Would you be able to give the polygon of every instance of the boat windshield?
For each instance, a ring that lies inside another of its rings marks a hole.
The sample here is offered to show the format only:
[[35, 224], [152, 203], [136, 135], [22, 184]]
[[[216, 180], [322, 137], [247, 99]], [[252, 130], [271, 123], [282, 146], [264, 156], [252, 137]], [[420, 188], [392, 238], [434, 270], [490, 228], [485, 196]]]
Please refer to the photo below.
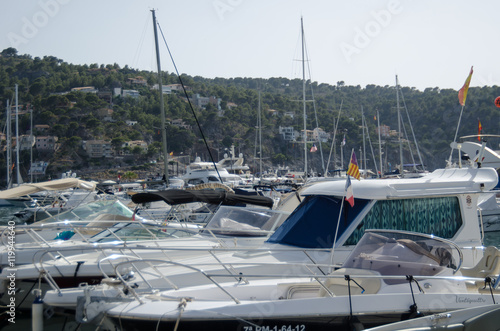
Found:
[[233, 236], [267, 236], [273, 232], [287, 217], [288, 213], [275, 210], [270, 210], [257, 208], [241, 207], [221, 206], [206, 226], [201, 232], [205, 234], [211, 234]]
[[456, 261], [461, 262], [461, 254], [458, 248], [450, 242], [438, 237], [403, 231], [377, 230], [367, 230], [364, 235], [346, 260], [342, 267], [344, 268], [367, 269], [376, 271], [383, 275], [399, 275], [430, 276], [435, 275], [447, 268], [456, 269]]
[[321, 248], [332, 249], [336, 233], [338, 238], [342, 236], [346, 230], [367, 205], [371, 200], [359, 199], [355, 199], [354, 207], [352, 207], [340, 197], [314, 195], [306, 197], [301, 203], [292, 213], [287, 220], [268, 240], [267, 242], [309, 248]]
[[72, 209], [55, 215], [38, 222], [35, 224], [41, 224], [57, 222], [89, 222], [94, 221], [97, 219], [103, 219], [103, 215], [107, 215], [106, 220], [131, 220], [134, 212], [119, 200], [100, 200], [90, 203], [81, 205]]

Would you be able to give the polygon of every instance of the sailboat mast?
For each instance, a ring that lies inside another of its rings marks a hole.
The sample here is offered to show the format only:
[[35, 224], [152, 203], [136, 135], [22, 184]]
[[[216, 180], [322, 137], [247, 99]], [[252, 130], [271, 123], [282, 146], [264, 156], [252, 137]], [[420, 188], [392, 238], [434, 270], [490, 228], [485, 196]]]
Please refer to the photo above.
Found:
[[380, 171], [379, 178], [382, 178], [383, 173], [383, 169], [382, 152], [381, 134], [380, 123], [380, 116], [378, 110], [377, 111], [377, 119], [378, 131], [379, 145], [379, 149], [380, 167]]
[[302, 62], [303, 84], [303, 114], [304, 134], [303, 138], [304, 142], [304, 175], [307, 181], [308, 168], [307, 151], [307, 143], [306, 120], [306, 91], [305, 68], [305, 53], [304, 36], [303, 19], [301, 16], [301, 20], [302, 52]]
[[156, 53], [158, 72], [158, 80], [160, 95], [160, 103], [161, 121], [162, 129], [161, 127], [162, 137], [162, 146], [164, 158], [164, 167], [165, 185], [168, 186], [169, 177], [168, 170], [168, 156], [167, 149], [166, 126], [165, 128], [166, 123], [164, 107], [161, 70], [161, 69], [158, 40], [156, 21], [155, 10], [151, 10], [152, 14], [154, 31]]
[[30, 142], [29, 140], [30, 148], [30, 182], [33, 183], [33, 150], [32, 146], [33, 140], [33, 108], [30, 107]]
[[260, 174], [259, 179], [259, 183], [262, 184], [262, 179], [263, 175], [262, 170], [262, 132], [261, 113], [261, 93], [259, 90], [258, 99], [258, 116], [259, 136], [259, 170]]
[[19, 131], [19, 127], [18, 123], [19, 123], [18, 119], [19, 115], [18, 100], [18, 86], [16, 83], [15, 88], [15, 94], [16, 102], [15, 106], [16, 110], [16, 166], [17, 184], [21, 184], [22, 183], [22, 179], [20, 175], [19, 165], [20, 163], [20, 152]]
[[366, 159], [366, 153], [367, 155], [366, 148], [366, 140], [365, 135], [366, 121], [365, 119], [363, 107], [361, 107], [362, 117], [362, 122], [363, 136], [362, 134], [363, 140], [363, 155], [362, 153], [363, 159], [363, 169], [367, 170]]
[[396, 74], [396, 84], [397, 102], [398, 132], [399, 141], [400, 157], [400, 173], [401, 177], [404, 177], [403, 164], [403, 147], [402, 142], [401, 121], [400, 107], [399, 98], [399, 86], [398, 77]]
[[7, 188], [11, 188], [12, 186], [11, 169], [12, 171], [11, 165], [12, 167], [12, 147], [11, 126], [11, 107], [9, 101], [9, 99], [7, 99], [7, 105], [6, 103], [7, 111], [7, 126], [6, 124], [7, 134], [6, 158], [7, 182]]

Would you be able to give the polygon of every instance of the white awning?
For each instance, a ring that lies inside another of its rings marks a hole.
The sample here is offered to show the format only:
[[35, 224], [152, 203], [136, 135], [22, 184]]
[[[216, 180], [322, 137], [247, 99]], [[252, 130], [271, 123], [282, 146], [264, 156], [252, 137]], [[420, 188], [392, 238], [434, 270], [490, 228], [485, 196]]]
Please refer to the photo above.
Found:
[[11, 189], [5, 190], [0, 192], [0, 199], [9, 199], [27, 195], [43, 191], [53, 191], [64, 190], [74, 188], [78, 188], [87, 190], [91, 191], [95, 189], [95, 185], [94, 183], [74, 178], [68, 178], [56, 180], [37, 183], [23, 184], [17, 187]]

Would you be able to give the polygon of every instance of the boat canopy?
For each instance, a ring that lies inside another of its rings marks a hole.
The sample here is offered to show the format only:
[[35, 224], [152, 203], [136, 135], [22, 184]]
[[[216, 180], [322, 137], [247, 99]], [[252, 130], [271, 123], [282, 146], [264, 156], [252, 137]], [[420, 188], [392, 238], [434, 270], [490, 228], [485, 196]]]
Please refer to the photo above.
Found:
[[156, 192], [138, 193], [132, 196], [132, 201], [137, 204], [158, 201], [163, 201], [170, 205], [175, 205], [194, 202], [203, 202], [213, 204], [231, 205], [248, 204], [272, 208], [274, 201], [270, 198], [262, 196], [251, 196], [231, 193], [220, 190], [209, 190], [191, 191], [176, 189], [172, 189]]
[[56, 180], [37, 183], [33, 183], [23, 184], [14, 188], [6, 190], [0, 192], [0, 199], [10, 199], [28, 195], [43, 191], [58, 191], [76, 188], [84, 189], [89, 191], [93, 191], [96, 187], [95, 183], [90, 182], [81, 180], [76, 178], [65, 178]]

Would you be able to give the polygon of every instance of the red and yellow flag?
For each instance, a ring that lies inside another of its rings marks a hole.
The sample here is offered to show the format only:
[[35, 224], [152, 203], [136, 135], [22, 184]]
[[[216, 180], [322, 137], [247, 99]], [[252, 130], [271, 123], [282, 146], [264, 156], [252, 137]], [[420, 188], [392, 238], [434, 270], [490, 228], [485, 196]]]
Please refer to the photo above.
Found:
[[360, 180], [360, 174], [356, 156], [353, 150], [350, 162], [348, 167], [347, 174], [359, 180]]
[[472, 66], [469, 74], [462, 88], [459, 90], [458, 97], [460, 105], [464, 106], [465, 104], [466, 99], [468, 91], [469, 86], [473, 72], [473, 68]]
[[482, 126], [480, 121], [478, 118], [478, 141], [481, 141], [481, 137], [480, 137], [482, 129]]

